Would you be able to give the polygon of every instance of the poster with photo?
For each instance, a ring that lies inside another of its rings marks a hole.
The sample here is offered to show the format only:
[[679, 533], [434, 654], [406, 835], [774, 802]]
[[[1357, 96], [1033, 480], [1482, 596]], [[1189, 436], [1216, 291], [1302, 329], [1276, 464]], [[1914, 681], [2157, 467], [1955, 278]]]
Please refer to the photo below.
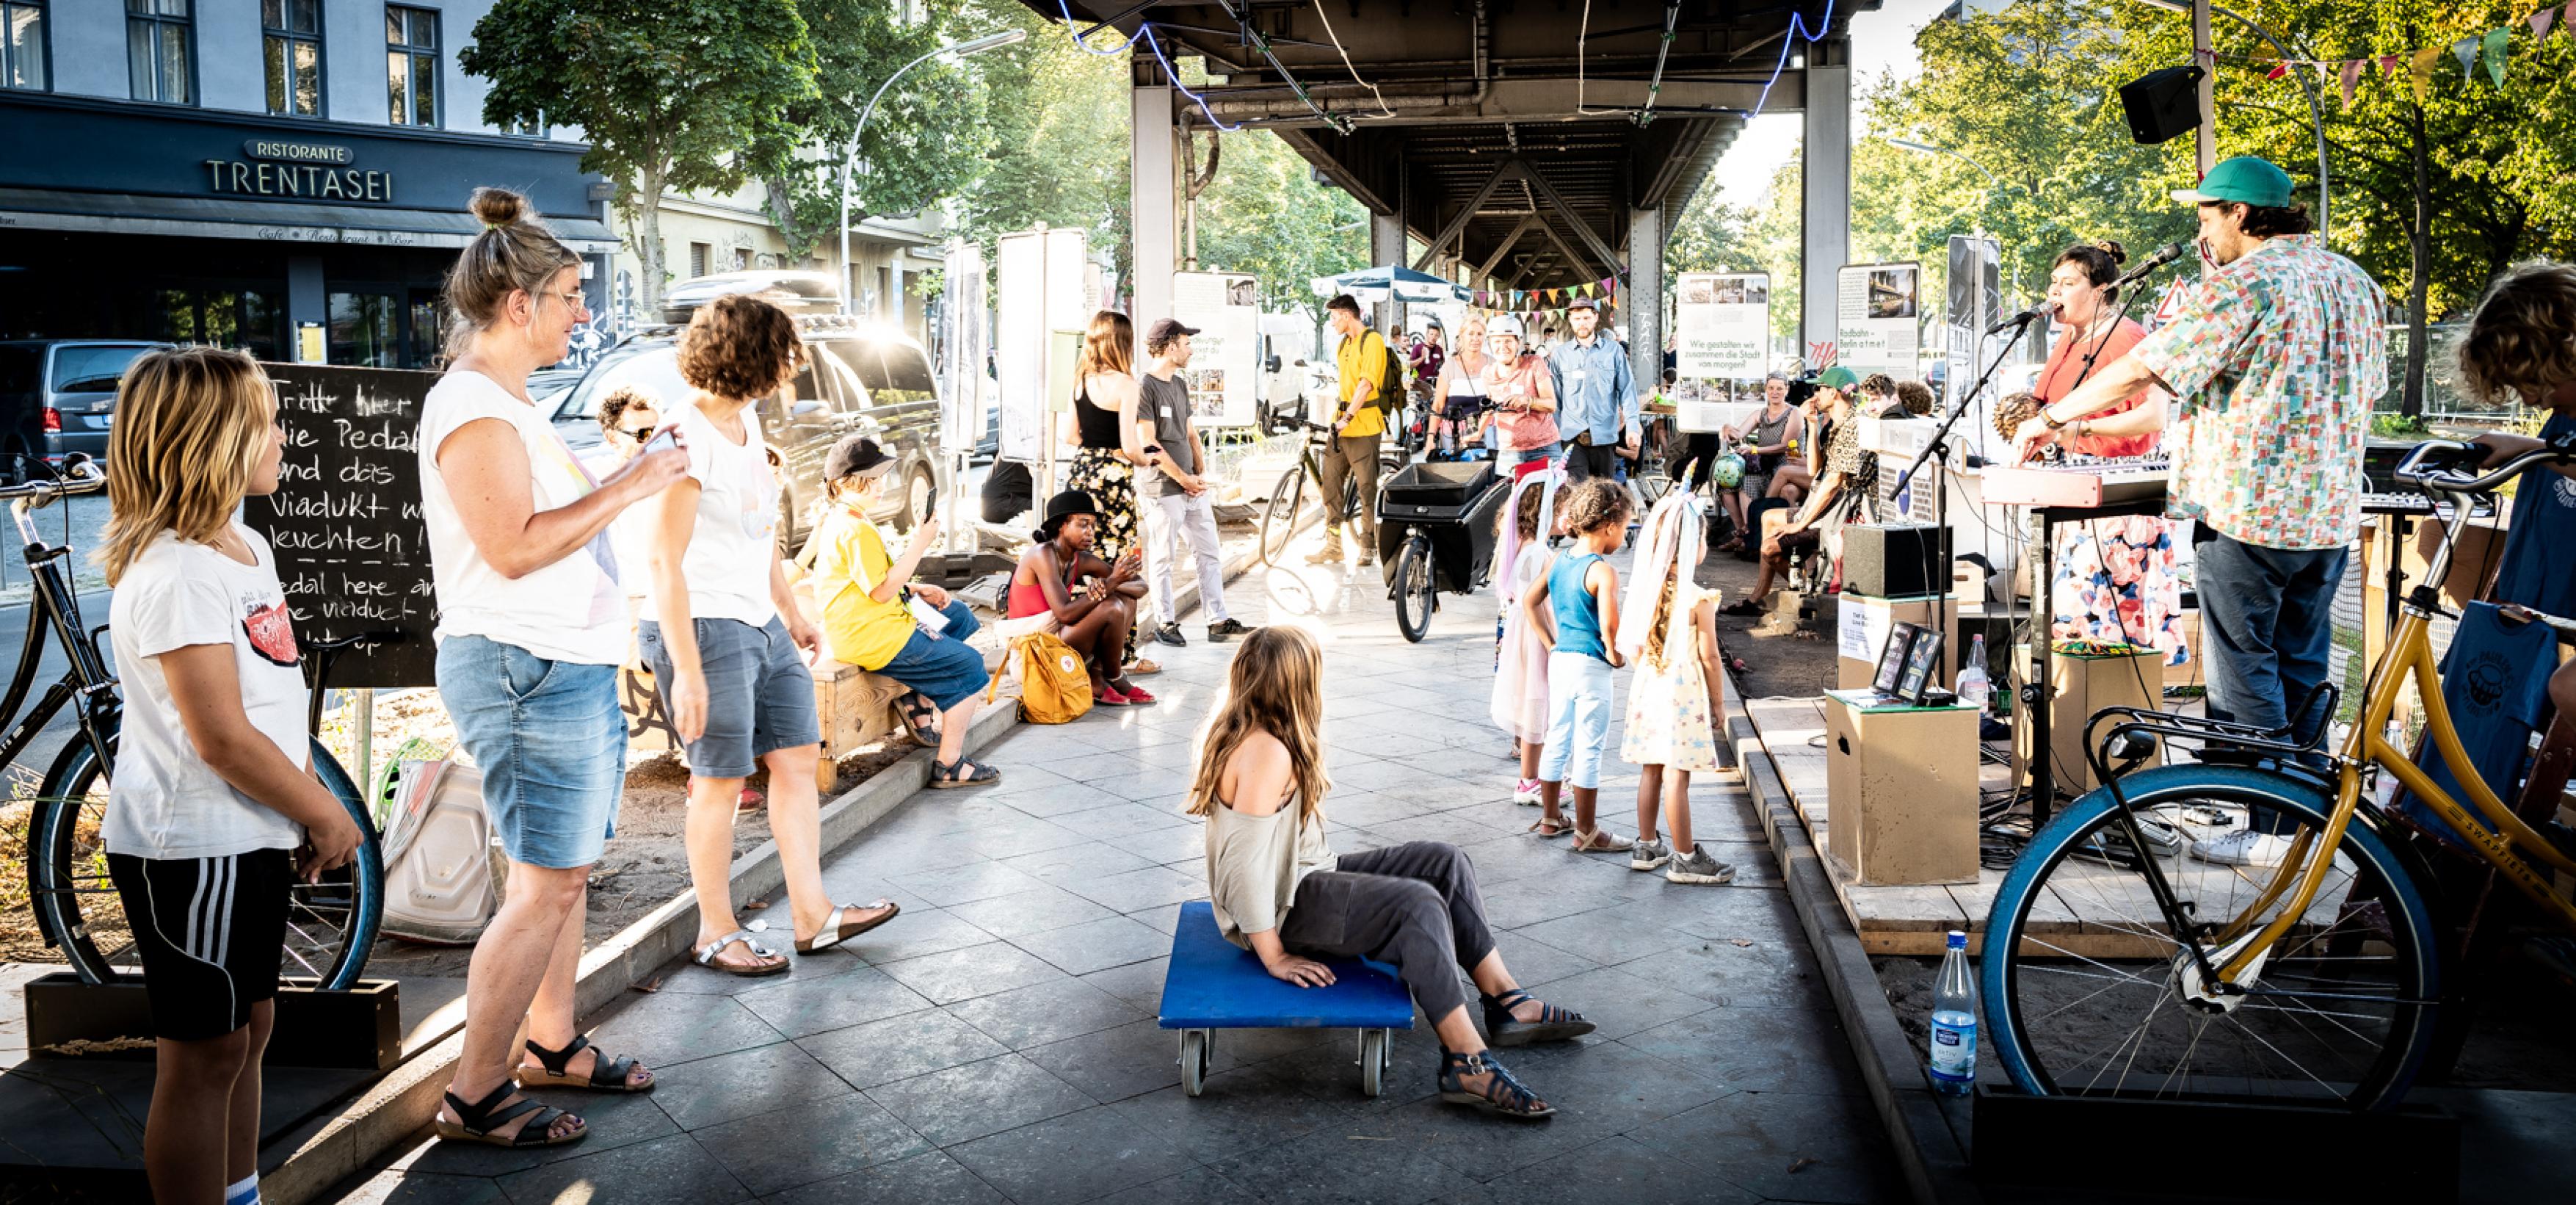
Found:
[[1994, 391], [1991, 382], [1982, 397], [1966, 398], [2003, 338], [1983, 334], [2001, 315], [1999, 243], [1991, 238], [1952, 235], [1948, 242], [1948, 303], [1943, 325], [1945, 406], [1974, 405], [1973, 416], [1958, 427], [1958, 436], [1966, 441], [1966, 452], [1980, 456], [1997, 455], [1986, 445], [1992, 426], [1982, 417], [1990, 411]]
[[1861, 375], [1882, 371], [1903, 380], [1919, 374], [1920, 265], [1907, 262], [1848, 265], [1839, 270], [1836, 363]]
[[1768, 369], [1769, 316], [1769, 275], [1762, 273], [1690, 273], [1679, 276], [1676, 334], [1677, 372], [1682, 378], [1759, 379]]
[[1259, 291], [1256, 277], [1216, 272], [1181, 272], [1173, 275], [1173, 317], [1201, 332], [1192, 337], [1192, 360], [1183, 377], [1190, 390], [1194, 419], [1204, 427], [1250, 426], [1255, 420], [1254, 382], [1259, 360]]

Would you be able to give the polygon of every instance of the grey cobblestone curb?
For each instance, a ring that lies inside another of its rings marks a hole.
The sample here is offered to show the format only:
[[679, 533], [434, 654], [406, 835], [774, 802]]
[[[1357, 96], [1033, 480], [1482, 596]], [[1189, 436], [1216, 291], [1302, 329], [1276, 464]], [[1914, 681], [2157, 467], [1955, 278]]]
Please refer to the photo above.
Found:
[[1758, 730], [1749, 718], [1731, 680], [1726, 683], [1729, 735], [1768, 842], [1780, 864], [1787, 892], [1817, 960], [1873, 1104], [1881, 1118], [1913, 1199], [1925, 1205], [1984, 1205], [1985, 1196], [1969, 1175], [1969, 1152], [1956, 1125], [1965, 1127], [1967, 1109], [1948, 1109], [1925, 1082], [1916, 1053], [1900, 1027], [1858, 937], [1842, 909], [1802, 820], [1798, 817]]

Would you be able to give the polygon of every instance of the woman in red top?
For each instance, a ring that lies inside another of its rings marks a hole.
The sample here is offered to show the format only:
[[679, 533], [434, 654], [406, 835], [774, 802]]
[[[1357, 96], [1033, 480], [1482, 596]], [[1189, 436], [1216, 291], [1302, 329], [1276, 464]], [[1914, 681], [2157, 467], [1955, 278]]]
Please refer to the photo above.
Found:
[[[2180, 591], [2170, 522], [2158, 516], [2128, 516], [2060, 526], [2056, 531], [2056, 579], [2052, 587], [2053, 636], [2061, 640], [2099, 640], [2157, 647], [2170, 665], [2184, 662], [2187, 650], [2177, 624]], [[2033, 392], [2040, 405], [2064, 398], [2097, 368], [2119, 359], [2144, 337], [2144, 329], [2118, 313], [2115, 287], [2125, 255], [2118, 243], [2107, 241], [2065, 249], [2052, 268], [2048, 295], [2059, 307], [2059, 336]], [[2154, 452], [2158, 436], [2152, 431], [2126, 436], [2094, 435], [2079, 421], [2060, 433], [2059, 443], [2069, 454], [2102, 459], [2142, 458]], [[2143, 388], [2102, 414], [2167, 405], [2162, 392]]]
[[[1096, 502], [1084, 491], [1067, 489], [1051, 499], [1034, 544], [1017, 564], [1006, 591], [1006, 619], [996, 630], [1007, 641], [1031, 631], [1049, 631], [1084, 658], [1097, 703], [1108, 706], [1153, 703], [1156, 697], [1128, 681], [1117, 659], [1145, 586], [1138, 576], [1140, 550], [1130, 547], [1113, 562], [1104, 561], [1093, 552], [1101, 515]], [[1074, 592], [1087, 581], [1085, 592]]]

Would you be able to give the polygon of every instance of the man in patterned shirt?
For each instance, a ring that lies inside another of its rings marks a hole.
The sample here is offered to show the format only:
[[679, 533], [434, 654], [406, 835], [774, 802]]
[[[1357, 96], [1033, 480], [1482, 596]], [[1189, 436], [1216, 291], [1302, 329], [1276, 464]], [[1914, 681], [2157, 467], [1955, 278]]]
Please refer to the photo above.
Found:
[[[2185, 300], [2179, 315], [2023, 426], [2014, 437], [2023, 454], [2059, 433], [2120, 435], [2156, 429], [2164, 410], [2148, 406], [2094, 420], [2093, 415], [2148, 384], [2163, 387], [2179, 398], [2169, 492], [2170, 515], [2195, 520], [2194, 554], [2204, 636], [2210, 717], [2275, 729], [2298, 721], [2302, 738], [2323, 716], [2288, 712], [2307, 701], [2328, 675], [2332, 601], [2359, 523], [2363, 447], [2372, 406], [2388, 382], [2383, 292], [2358, 265], [2323, 248], [2281, 168], [2250, 155], [2217, 164], [2196, 190], [2176, 191], [2175, 200], [2197, 204], [2202, 247], [2219, 268]], [[2194, 847], [2206, 859], [2234, 864], [2271, 864], [2289, 842], [2257, 820], [2250, 828]]]

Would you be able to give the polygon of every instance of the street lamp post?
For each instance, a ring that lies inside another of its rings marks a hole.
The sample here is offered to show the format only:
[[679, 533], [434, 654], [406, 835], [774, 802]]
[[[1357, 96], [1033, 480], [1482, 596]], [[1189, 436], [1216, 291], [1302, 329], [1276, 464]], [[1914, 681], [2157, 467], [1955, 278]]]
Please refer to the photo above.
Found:
[[854, 165], [866, 126], [879, 100], [894, 83], [913, 68], [930, 59], [941, 56], [964, 57], [1019, 42], [1029, 36], [1026, 29], [1012, 29], [938, 48], [912, 59], [887, 78], [872, 95], [863, 110], [840, 165], [839, 232], [839, 259], [842, 282], [841, 312], [845, 316], [851, 316], [855, 281], [851, 271], [849, 226]]

